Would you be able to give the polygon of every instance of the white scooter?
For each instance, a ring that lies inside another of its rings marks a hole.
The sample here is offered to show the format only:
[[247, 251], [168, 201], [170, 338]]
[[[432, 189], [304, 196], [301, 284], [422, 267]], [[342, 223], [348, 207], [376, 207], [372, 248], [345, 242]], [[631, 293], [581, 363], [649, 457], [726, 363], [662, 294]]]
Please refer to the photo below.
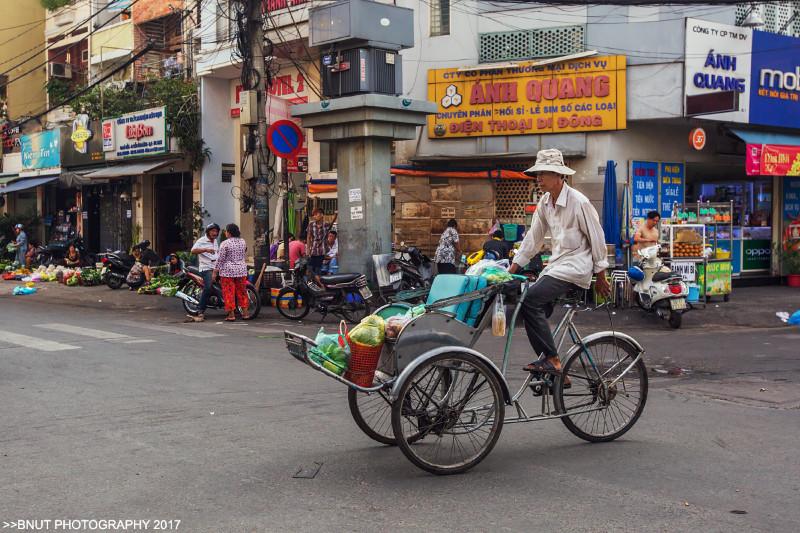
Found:
[[679, 274], [673, 273], [663, 265], [662, 260], [658, 257], [659, 245], [643, 248], [638, 253], [642, 259], [641, 266], [634, 266], [629, 269], [628, 275], [634, 283], [633, 289], [638, 305], [647, 311], [655, 312], [660, 318], [667, 320], [670, 326], [675, 329], [680, 328], [682, 321], [682, 315], [688, 308], [687, 300], [688, 292], [688, 287]]

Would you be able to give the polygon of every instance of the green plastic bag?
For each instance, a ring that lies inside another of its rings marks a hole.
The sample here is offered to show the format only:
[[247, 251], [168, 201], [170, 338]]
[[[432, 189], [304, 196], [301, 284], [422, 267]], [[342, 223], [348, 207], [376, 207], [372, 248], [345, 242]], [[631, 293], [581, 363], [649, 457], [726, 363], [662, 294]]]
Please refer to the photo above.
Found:
[[369, 315], [350, 331], [348, 338], [352, 341], [362, 345], [373, 347], [379, 346], [383, 344], [385, 336], [385, 322], [379, 315]]
[[502, 283], [509, 281], [513, 279], [512, 275], [506, 270], [501, 268], [495, 267], [488, 267], [482, 272], [481, 277], [485, 278], [489, 284], [493, 284]]
[[321, 327], [315, 339], [317, 346], [310, 351], [309, 356], [314, 362], [339, 375], [343, 374], [347, 366], [347, 355], [344, 349], [339, 343], [339, 334], [326, 334]]

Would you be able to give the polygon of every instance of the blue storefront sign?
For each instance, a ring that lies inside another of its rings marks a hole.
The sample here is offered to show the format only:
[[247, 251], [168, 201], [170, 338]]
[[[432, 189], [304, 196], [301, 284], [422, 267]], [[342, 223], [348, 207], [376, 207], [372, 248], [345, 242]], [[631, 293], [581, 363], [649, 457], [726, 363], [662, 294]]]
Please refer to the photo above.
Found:
[[794, 221], [800, 219], [800, 178], [784, 178], [783, 187], [783, 217], [785, 221]]
[[632, 161], [631, 168], [631, 218], [636, 219], [645, 218], [649, 211], [658, 210], [658, 162], [636, 161]]
[[751, 68], [750, 123], [795, 128], [800, 125], [800, 39], [767, 32], [753, 31]]
[[674, 203], [681, 204], [684, 202], [684, 163], [660, 163], [660, 170], [659, 180], [660, 188], [660, 212], [662, 218], [668, 218], [672, 216], [672, 211]]
[[21, 136], [21, 148], [22, 168], [25, 170], [30, 170], [50, 168], [56, 168], [60, 166], [60, 128]]

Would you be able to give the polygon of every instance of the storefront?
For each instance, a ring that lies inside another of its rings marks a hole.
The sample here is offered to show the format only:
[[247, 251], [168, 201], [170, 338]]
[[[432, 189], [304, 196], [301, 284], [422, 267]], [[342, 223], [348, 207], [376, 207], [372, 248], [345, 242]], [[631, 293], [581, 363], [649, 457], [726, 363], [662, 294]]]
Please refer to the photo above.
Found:
[[734, 276], [742, 278], [780, 275], [780, 264], [772, 252], [784, 241], [784, 234], [796, 211], [795, 181], [787, 176], [800, 175], [800, 74], [797, 70], [797, 55], [800, 39], [687, 18], [685, 76], [686, 113], [704, 127], [701, 145], [694, 146], [694, 152], [715, 151], [717, 156], [714, 162], [693, 162], [689, 156], [686, 166], [686, 202], [717, 202], [731, 205], [731, 224], [709, 229], [724, 247], [729, 245]]

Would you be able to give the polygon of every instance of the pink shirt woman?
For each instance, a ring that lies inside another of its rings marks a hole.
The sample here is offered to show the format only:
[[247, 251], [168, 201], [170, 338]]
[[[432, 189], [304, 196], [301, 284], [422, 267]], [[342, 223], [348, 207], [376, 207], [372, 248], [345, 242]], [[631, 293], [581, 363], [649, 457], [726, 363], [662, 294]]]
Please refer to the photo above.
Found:
[[226, 321], [234, 321], [237, 307], [240, 311], [242, 319], [246, 320], [250, 318], [249, 313], [249, 301], [246, 288], [246, 278], [247, 274], [246, 253], [247, 248], [246, 243], [240, 236], [240, 230], [236, 224], [228, 224], [225, 229], [226, 240], [220, 245], [216, 264], [213, 275], [215, 277], [219, 274], [225, 308], [227, 314]]

